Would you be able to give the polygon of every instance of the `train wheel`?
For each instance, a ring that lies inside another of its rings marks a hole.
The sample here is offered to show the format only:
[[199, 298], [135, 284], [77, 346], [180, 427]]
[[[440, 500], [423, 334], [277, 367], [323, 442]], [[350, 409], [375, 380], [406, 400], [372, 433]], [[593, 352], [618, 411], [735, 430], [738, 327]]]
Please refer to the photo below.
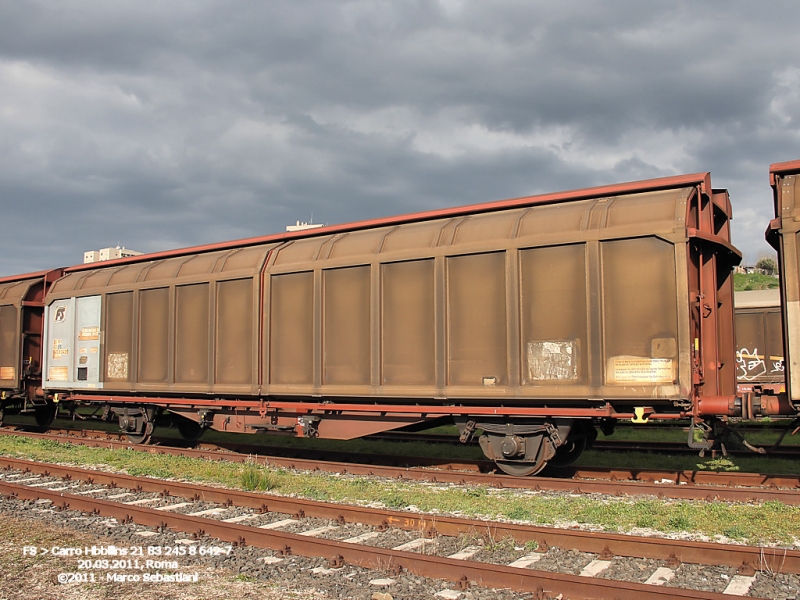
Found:
[[550, 460], [549, 464], [555, 467], [563, 467], [573, 464], [581, 455], [586, 448], [591, 446], [597, 435], [596, 431], [591, 424], [576, 420], [565, 442], [557, 448], [555, 456]]
[[145, 444], [149, 443], [151, 437], [151, 433], [143, 432], [145, 433], [138, 434], [126, 433], [126, 438], [130, 443], [138, 445]]
[[573, 440], [569, 440], [557, 449], [555, 456], [551, 459], [550, 464], [555, 467], [563, 467], [573, 464], [581, 455], [585, 449], [586, 445], [586, 438], [578, 438]]
[[547, 465], [549, 461], [543, 460], [533, 463], [516, 461], [496, 461], [495, 463], [500, 470], [509, 475], [521, 477], [532, 476], [542, 471]]
[[40, 429], [45, 430], [53, 423], [57, 413], [57, 405], [53, 403], [48, 403], [46, 406], [36, 409], [34, 414], [37, 425]]
[[125, 434], [128, 441], [133, 444], [147, 444], [150, 440], [154, 427], [154, 422], [156, 414], [156, 408], [133, 407], [133, 408], [128, 407], [118, 412], [119, 425], [121, 430]]
[[185, 418], [181, 417], [176, 419], [176, 426], [181, 436], [186, 440], [190, 442], [195, 442], [201, 437], [205, 429], [196, 422]]
[[508, 475], [517, 476], [533, 476], [543, 470], [555, 452], [549, 442], [544, 442], [545, 435], [541, 433], [525, 435], [506, 435], [490, 432], [479, 437], [479, 442], [485, 455], [496, 464], [498, 468]]

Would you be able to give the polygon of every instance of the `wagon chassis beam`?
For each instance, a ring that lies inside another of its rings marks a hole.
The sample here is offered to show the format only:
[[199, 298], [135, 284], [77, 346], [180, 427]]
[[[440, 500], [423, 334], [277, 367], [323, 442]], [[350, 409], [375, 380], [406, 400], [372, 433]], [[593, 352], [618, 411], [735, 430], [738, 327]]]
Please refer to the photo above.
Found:
[[257, 400], [216, 399], [96, 395], [76, 394], [69, 397], [72, 401], [89, 403], [132, 404], [148, 403], [168, 408], [172, 406], [182, 409], [193, 408], [266, 410], [271, 414], [282, 412], [300, 415], [315, 413], [321, 414], [358, 413], [385, 415], [419, 415], [427, 419], [448, 416], [543, 417], [563, 417], [629, 420], [645, 418], [656, 420], [676, 420], [691, 417], [690, 411], [660, 412], [649, 406], [637, 407], [629, 412], [618, 412], [609, 402], [598, 408], [567, 408], [555, 406], [530, 407], [526, 406], [444, 405], [348, 403]]

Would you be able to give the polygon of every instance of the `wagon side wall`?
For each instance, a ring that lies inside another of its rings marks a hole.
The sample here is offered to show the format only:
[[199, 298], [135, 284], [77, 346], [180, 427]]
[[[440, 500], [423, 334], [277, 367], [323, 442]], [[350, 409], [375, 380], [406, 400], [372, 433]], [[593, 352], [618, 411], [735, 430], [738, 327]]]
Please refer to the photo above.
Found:
[[[271, 247], [267, 245], [70, 273], [55, 285], [49, 297], [47, 310], [48, 336], [45, 358], [48, 366], [45, 387], [50, 389], [93, 390], [115, 393], [202, 395], [258, 395], [258, 342], [261, 269]], [[87, 317], [78, 305], [96, 303], [97, 310]]]
[[770, 177], [773, 190], [774, 213], [776, 218], [772, 222], [768, 231], [768, 239], [778, 253], [783, 321], [784, 350], [787, 388], [788, 397], [796, 409], [800, 408], [800, 161], [772, 165], [770, 169]]
[[615, 399], [679, 400], [691, 397], [692, 367], [688, 294], [686, 213], [692, 187], [458, 217], [294, 241], [277, 248], [269, 262], [265, 287], [264, 386], [274, 396], [315, 396], [460, 399], [509, 403], [532, 400], [564, 402]]

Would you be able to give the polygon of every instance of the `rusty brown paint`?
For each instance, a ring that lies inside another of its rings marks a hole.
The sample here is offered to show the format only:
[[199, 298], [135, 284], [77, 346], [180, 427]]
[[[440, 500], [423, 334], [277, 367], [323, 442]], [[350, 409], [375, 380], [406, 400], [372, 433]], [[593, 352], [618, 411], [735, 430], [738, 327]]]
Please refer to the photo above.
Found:
[[773, 192], [773, 205], [775, 217], [767, 231], [767, 241], [777, 250], [782, 303], [783, 325], [786, 386], [788, 399], [794, 410], [800, 410], [800, 275], [800, 161], [773, 164], [770, 168], [770, 181]]
[[45, 271], [0, 279], [0, 390], [4, 390], [6, 395], [29, 399], [44, 398], [41, 390], [42, 348], [44, 322], [43, 317], [44, 298], [54, 281], [62, 276], [62, 268]]

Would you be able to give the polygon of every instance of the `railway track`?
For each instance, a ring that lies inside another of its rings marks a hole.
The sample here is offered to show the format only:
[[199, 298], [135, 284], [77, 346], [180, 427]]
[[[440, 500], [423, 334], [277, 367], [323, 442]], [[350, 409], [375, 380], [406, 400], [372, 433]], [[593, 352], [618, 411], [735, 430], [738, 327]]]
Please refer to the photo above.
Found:
[[[636, 452], [659, 453], [674, 455], [697, 455], [699, 451], [689, 448], [685, 441], [653, 441], [604, 439], [600, 438], [593, 443], [592, 449], [604, 452]], [[457, 435], [447, 434], [432, 434], [416, 432], [386, 432], [364, 437], [370, 440], [396, 442], [412, 442], [435, 445], [463, 446]], [[782, 445], [771, 444], [755, 444], [762, 449], [764, 454], [774, 458], [781, 458], [796, 460], [800, 455], [800, 447], [788, 444]], [[724, 450], [709, 450], [704, 453], [712, 457], [725, 455], [738, 456], [756, 456], [752, 449], [744, 448], [740, 443], [735, 442], [726, 446]], [[792, 432], [792, 427], [785, 423], [782, 428], [771, 428], [759, 425], [738, 427], [734, 428], [739, 434], [772, 432], [777, 438], [784, 430]], [[217, 443], [225, 447], [246, 452], [254, 452], [256, 448], [275, 453], [281, 449], [269, 446], [235, 443]], [[7, 428], [36, 431], [37, 427], [32, 424], [8, 424], [0, 428], [0, 432]], [[647, 426], [654, 430], [676, 431], [675, 425], [653, 424]], [[484, 469], [489, 469], [495, 467], [490, 461], [476, 460], [475, 464]], [[172, 438], [156, 437], [154, 441], [161, 442], [168, 440], [173, 445], [180, 442]], [[112, 432], [107, 435], [123, 440], [124, 435]], [[67, 432], [71, 434], [74, 430], [68, 429], [52, 429], [49, 431]], [[470, 443], [477, 447], [477, 439], [473, 438]], [[423, 461], [425, 457], [414, 457], [419, 461]], [[628, 429], [631, 427], [623, 425], [620, 429]], [[435, 458], [430, 464], [436, 464]], [[684, 428], [687, 433], [689, 428]]]
[[[593, 449], [602, 451], [619, 452], [631, 452], [635, 451], [674, 454], [698, 454], [698, 451], [688, 447], [685, 442], [660, 441], [654, 442], [598, 439], [594, 442]], [[430, 434], [411, 432], [390, 432], [369, 436], [363, 439], [394, 442], [413, 442], [437, 445], [463, 446], [457, 436], [448, 434]], [[49, 428], [48, 432], [66, 435], [82, 435], [81, 432], [88, 431], [87, 435], [106, 435], [109, 439], [126, 440], [125, 435], [118, 432], [109, 432], [91, 429]], [[800, 446], [765, 446], [765, 452], [769, 457], [795, 459], [800, 455]], [[233, 450], [253, 453], [258, 450], [264, 449], [274, 453], [282, 449], [279, 447], [233, 442], [217, 442], [216, 444]], [[0, 427], [0, 431], [29, 431], [36, 432], [39, 428], [32, 424], [9, 423]], [[754, 451], [747, 449], [726, 448], [726, 454], [738, 456], [755, 456]], [[162, 437], [155, 435], [154, 442], [161, 443], [180, 444], [182, 439]], [[492, 462], [484, 460], [476, 460], [475, 464], [487, 469], [494, 467]], [[751, 427], [752, 432], [762, 432], [766, 430], [762, 427]], [[722, 453], [717, 450], [706, 451], [713, 456]], [[213, 446], [214, 444], [199, 442], [198, 446]], [[415, 457], [415, 460], [423, 461], [425, 457]], [[477, 446], [477, 440], [473, 439], [470, 443]], [[667, 429], [671, 426], [660, 426]]]
[[[770, 573], [800, 574], [800, 551], [629, 536], [453, 518], [321, 502], [111, 473], [0, 457], [0, 492], [13, 498], [91, 514], [109, 525], [130, 523], [149, 528], [137, 532], [148, 539], [167, 529], [194, 536], [177, 540], [184, 545], [210, 544], [208, 537], [239, 547], [252, 546], [273, 551], [262, 562], [274, 565], [295, 554], [326, 559], [329, 565], [318, 573], [331, 576], [346, 564], [381, 570], [395, 576], [403, 572], [450, 581], [461, 591], [474, 584], [532, 592], [543, 598], [561, 594], [567, 598], [721, 598], [744, 594]], [[492, 540], [513, 539], [513, 551], [494, 552]], [[716, 581], [710, 590], [691, 585], [704, 579]], [[638, 570], [639, 577], [619, 577]]]
[[[593, 493], [623, 496], [647, 495], [662, 498], [714, 501], [755, 502], [778, 501], [791, 505], [800, 505], [800, 476], [773, 475], [729, 472], [671, 471], [636, 469], [564, 468], [549, 477], [523, 478], [481, 471], [487, 464], [475, 461], [426, 460], [427, 466], [410, 467], [352, 462], [339, 462], [320, 458], [317, 452], [309, 451], [310, 457], [265, 455], [250, 451], [266, 452], [264, 447], [239, 448], [243, 453], [220, 448], [193, 448], [163, 445], [132, 446], [111, 433], [90, 434], [81, 429], [80, 435], [68, 436], [4, 430], [2, 434], [22, 436], [110, 449], [131, 449], [142, 452], [237, 462], [250, 462], [282, 468], [464, 485], [481, 485], [489, 487], [577, 493]], [[369, 455], [373, 462], [383, 457]]]

